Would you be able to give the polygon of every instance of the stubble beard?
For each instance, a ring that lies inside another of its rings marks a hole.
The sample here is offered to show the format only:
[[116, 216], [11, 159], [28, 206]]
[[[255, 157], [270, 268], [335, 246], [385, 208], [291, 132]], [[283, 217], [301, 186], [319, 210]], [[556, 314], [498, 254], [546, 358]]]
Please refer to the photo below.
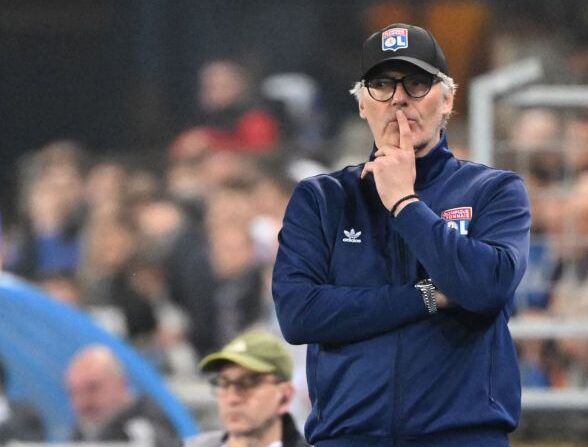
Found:
[[243, 445], [247, 447], [266, 447], [260, 443], [266, 434], [273, 426], [277, 422], [279, 422], [280, 416], [278, 415], [273, 415], [260, 423], [259, 425], [248, 429], [238, 430], [233, 430], [229, 432], [229, 437], [238, 438], [244, 443]]

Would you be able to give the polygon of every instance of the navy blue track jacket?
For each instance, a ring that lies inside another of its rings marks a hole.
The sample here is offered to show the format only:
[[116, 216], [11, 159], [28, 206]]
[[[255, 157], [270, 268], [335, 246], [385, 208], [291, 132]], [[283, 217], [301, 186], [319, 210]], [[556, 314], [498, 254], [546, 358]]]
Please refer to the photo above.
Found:
[[[273, 294], [279, 323], [286, 340], [294, 344], [308, 344], [306, 372], [313, 409], [304, 429], [308, 440], [317, 447], [334, 446], [507, 447], [507, 433], [516, 427], [520, 413], [520, 380], [515, 350], [507, 325], [513, 306], [513, 294], [525, 271], [528, 256], [530, 217], [528, 197], [521, 178], [514, 173], [456, 159], [448, 149], [444, 134], [439, 143], [426, 157], [418, 158], [415, 188], [421, 201], [409, 204], [394, 219], [382, 204], [372, 175], [360, 180], [363, 165], [348, 167], [335, 173], [308, 178], [298, 184], [288, 205], [279, 239], [280, 244], [273, 275]], [[428, 276], [456, 306], [430, 316], [415, 282]]]

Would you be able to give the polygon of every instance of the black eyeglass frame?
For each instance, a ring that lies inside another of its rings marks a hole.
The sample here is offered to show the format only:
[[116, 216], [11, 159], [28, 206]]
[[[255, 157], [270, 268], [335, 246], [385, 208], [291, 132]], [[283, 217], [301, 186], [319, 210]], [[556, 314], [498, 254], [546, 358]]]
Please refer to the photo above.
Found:
[[[412, 73], [399, 78], [395, 78], [382, 76], [382, 77], [375, 76], [368, 80], [361, 80], [361, 85], [367, 89], [369, 94], [375, 101], [382, 102], [387, 102], [393, 97], [396, 92], [398, 84], [401, 83], [406, 94], [413, 99], [419, 99], [425, 97], [431, 90], [434, 84], [443, 81], [440, 77], [433, 75], [428, 75], [421, 73]], [[390, 81], [393, 85], [391, 94], [384, 99], [377, 99], [372, 92], [369, 84], [375, 81]], [[411, 88], [407, 88], [407, 80], [410, 81], [419, 78], [430, 80], [428, 87], [424, 93], [419, 95], [415, 95], [410, 92]]]
[[[211, 376], [208, 381], [212, 388], [217, 393], [226, 393], [229, 389], [232, 386], [237, 394], [243, 395], [248, 393], [264, 383], [273, 384], [278, 384], [284, 382], [284, 380], [272, 374], [266, 373], [259, 373], [255, 374], [248, 374], [235, 379], [228, 379], [219, 375]], [[273, 378], [273, 380], [268, 380], [268, 378]]]

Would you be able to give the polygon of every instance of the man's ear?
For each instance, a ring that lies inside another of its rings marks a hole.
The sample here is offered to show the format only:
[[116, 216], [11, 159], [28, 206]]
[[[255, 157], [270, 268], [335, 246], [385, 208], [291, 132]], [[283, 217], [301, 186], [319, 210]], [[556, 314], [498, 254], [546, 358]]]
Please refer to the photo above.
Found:
[[359, 114], [360, 118], [365, 120], [366, 119], [364, 110], [365, 106], [362, 93], [361, 92], [358, 96], [358, 104]]
[[281, 384], [281, 390], [282, 394], [278, 403], [279, 407], [279, 414], [284, 414], [288, 412], [288, 408], [294, 396], [295, 391], [293, 386], [291, 382], [285, 382]]
[[449, 93], [443, 95], [443, 97], [442, 114], [445, 115], [449, 114], [453, 110], [454, 94], [453, 92], [447, 92]]

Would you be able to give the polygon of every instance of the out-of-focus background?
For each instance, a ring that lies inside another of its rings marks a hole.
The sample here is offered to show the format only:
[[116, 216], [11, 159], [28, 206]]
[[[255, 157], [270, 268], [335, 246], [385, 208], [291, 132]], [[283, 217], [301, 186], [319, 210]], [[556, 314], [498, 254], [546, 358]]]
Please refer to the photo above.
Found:
[[[448, 129], [449, 143], [456, 156], [519, 172], [525, 179], [532, 200], [533, 226], [529, 269], [517, 293], [511, 328], [518, 347], [524, 392], [521, 426], [513, 436], [515, 446], [582, 446], [588, 437], [588, 8], [583, 0], [405, 0], [275, 1], [265, 0], [0, 0], [0, 207], [2, 222], [2, 263], [9, 285], [0, 294], [12, 301], [13, 276], [30, 284], [59, 306], [87, 316], [108, 334], [129, 344], [157, 372], [203, 429], [218, 426], [212, 396], [197, 370], [196, 361], [251, 325], [277, 330], [270, 292], [270, 276], [283, 209], [296, 182], [305, 177], [363, 161], [371, 149], [371, 137], [348, 90], [359, 77], [361, 44], [372, 32], [392, 22], [408, 22], [429, 28], [445, 50], [452, 76], [459, 85], [456, 108]], [[294, 348], [300, 394], [293, 410], [301, 424], [308, 409], [304, 387], [304, 349]], [[0, 352], [17, 377], [35, 355], [21, 356], [4, 337]], [[23, 312], [0, 310], [0, 336], [22, 327]], [[32, 327], [21, 333], [29, 354], [38, 349]], [[27, 371], [57, 374], [62, 366], [45, 363]], [[66, 346], [79, 335], [61, 327]], [[39, 313], [39, 327], [46, 325], [46, 313]], [[22, 384], [7, 391], [23, 395]], [[59, 441], [63, 427], [51, 433]]]

